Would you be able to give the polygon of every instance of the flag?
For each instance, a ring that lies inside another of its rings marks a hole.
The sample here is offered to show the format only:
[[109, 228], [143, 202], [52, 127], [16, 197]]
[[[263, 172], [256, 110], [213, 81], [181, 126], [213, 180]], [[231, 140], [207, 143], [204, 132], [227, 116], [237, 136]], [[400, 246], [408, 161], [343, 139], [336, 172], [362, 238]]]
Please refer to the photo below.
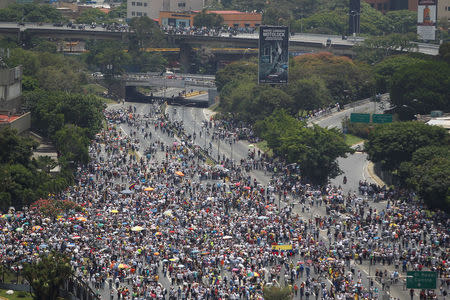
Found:
[[129, 186], [129, 190], [132, 190], [136, 185], [136, 183], [133, 184]]

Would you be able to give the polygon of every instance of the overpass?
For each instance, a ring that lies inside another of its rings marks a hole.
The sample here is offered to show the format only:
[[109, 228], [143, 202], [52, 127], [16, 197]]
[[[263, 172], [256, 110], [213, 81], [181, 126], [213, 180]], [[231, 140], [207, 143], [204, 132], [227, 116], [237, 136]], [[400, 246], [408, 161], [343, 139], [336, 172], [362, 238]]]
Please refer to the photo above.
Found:
[[[174, 34], [166, 33], [167, 39], [172, 46], [179, 47], [179, 56], [181, 64], [189, 71], [190, 65], [191, 53], [196, 49], [205, 49], [205, 47], [214, 49], [217, 54], [226, 60], [232, 58], [241, 57], [248, 54], [249, 56], [257, 54], [252, 49], [258, 48], [258, 34], [239, 34], [235, 36], [231, 36], [227, 34], [221, 34], [217, 36], [203, 35], [192, 35]], [[63, 27], [56, 27], [51, 24], [45, 24], [27, 23], [21, 26], [16, 23], [6, 22], [0, 22], [0, 35], [8, 36], [21, 41], [24, 37], [33, 36], [65, 40], [110, 39], [126, 41], [132, 32], [124, 31], [113, 31], [100, 27], [93, 28], [87, 27], [83, 29]], [[353, 56], [353, 47], [359, 42], [364, 40], [361, 38], [344, 40], [339, 36], [312, 34], [296, 34], [290, 37], [289, 46], [289, 50], [293, 52], [306, 53], [327, 51], [339, 55]], [[439, 46], [435, 45], [418, 43], [418, 51], [425, 54], [432, 55], [437, 55]], [[230, 49], [248, 49], [243, 51], [218, 51], [219, 48]], [[327, 39], [331, 39], [331, 44], [327, 46]]]
[[[126, 31], [111, 31], [101, 27], [91, 28], [87, 26], [83, 29], [64, 27], [57, 27], [50, 24], [45, 24], [39, 25], [35, 23], [27, 23], [21, 26], [16, 23], [8, 22], [0, 22], [0, 35], [8, 36], [19, 41], [27, 36], [37, 36], [47, 38], [69, 40], [108, 39], [127, 41], [128, 35], [133, 33]], [[165, 33], [170, 44], [179, 46], [181, 52], [197, 47], [224, 48], [258, 48], [258, 34], [241, 34], [231, 37], [227, 34], [222, 34], [218, 36], [169, 34]], [[290, 39], [290, 50], [294, 51], [313, 52], [323, 50], [329, 51], [339, 55], [351, 55], [354, 41], [343, 40], [339, 37], [335, 36], [311, 34], [294, 35]], [[331, 47], [326, 47], [326, 42], [329, 37], [332, 41]]]

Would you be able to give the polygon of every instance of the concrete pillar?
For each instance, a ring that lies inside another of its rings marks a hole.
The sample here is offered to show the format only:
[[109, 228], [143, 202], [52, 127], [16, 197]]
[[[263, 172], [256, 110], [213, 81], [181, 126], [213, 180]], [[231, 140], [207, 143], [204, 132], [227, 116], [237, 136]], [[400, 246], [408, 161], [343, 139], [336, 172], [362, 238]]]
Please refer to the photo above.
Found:
[[191, 68], [191, 64], [192, 52], [193, 51], [191, 46], [189, 44], [183, 43], [184, 44], [180, 44], [179, 61], [184, 71], [184, 73], [190, 73]]

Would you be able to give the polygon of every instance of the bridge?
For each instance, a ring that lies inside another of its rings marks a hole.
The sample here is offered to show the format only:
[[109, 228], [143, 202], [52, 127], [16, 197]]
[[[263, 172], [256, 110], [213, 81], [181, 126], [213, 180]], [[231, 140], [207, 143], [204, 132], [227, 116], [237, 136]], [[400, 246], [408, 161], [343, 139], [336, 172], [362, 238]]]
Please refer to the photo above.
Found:
[[[20, 25], [10, 22], [0, 22], [0, 34], [6, 36], [19, 40], [26, 36], [37, 36], [47, 38], [70, 40], [105, 39], [126, 40], [131, 32], [125, 31], [111, 31], [101, 27], [91, 28], [87, 26], [83, 29], [64, 27], [57, 27], [50, 24], [45, 24], [27, 23], [24, 25]], [[196, 35], [187, 35], [173, 34], [165, 33], [170, 44], [180, 46], [180, 52], [182, 52], [196, 47], [227, 48], [258, 48], [258, 34], [241, 34], [231, 37], [227, 34], [222, 34], [218, 36]], [[290, 37], [290, 51], [312, 52], [324, 50], [332, 52], [338, 55], [353, 55], [352, 51], [355, 41], [343, 40], [337, 36], [310, 34], [300, 34]], [[326, 46], [327, 38], [332, 40], [331, 46]]]

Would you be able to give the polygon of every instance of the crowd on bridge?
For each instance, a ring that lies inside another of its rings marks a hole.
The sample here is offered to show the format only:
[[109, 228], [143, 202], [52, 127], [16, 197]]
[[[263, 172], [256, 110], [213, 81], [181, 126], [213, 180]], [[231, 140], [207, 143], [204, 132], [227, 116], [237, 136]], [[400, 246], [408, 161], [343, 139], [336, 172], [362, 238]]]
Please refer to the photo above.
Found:
[[[407, 270], [432, 270], [439, 273], [439, 287], [441, 295], [446, 294], [450, 284], [448, 257], [450, 227], [448, 217], [441, 212], [429, 213], [413, 202], [410, 195], [384, 189], [385, 208], [377, 211], [370, 206], [365, 189], [361, 194], [344, 194], [340, 187], [330, 186], [316, 187], [301, 181], [295, 169], [269, 157], [252, 147], [247, 158], [236, 162], [226, 158], [210, 166], [191, 140], [180, 140], [175, 137], [183, 129], [181, 124], [174, 124], [155, 108], [146, 115], [137, 113], [132, 107], [115, 106], [104, 111], [109, 125], [100, 132], [90, 146], [91, 163], [76, 170], [76, 184], [56, 197], [78, 204], [80, 209], [65, 211], [55, 216], [45, 216], [36, 204], [19, 211], [12, 210], [0, 218], [0, 259], [2, 264], [15, 268], [52, 250], [64, 252], [71, 257], [71, 264], [76, 276], [89, 283], [103, 298], [124, 299], [262, 299], [264, 286], [289, 286], [295, 299], [376, 299], [392, 285], [401, 284]], [[219, 132], [237, 136], [225, 122], [206, 122], [210, 135]], [[261, 184], [255, 179], [253, 171], [265, 173], [270, 179], [268, 184]], [[362, 270], [365, 265], [375, 274], [366, 284]], [[144, 155], [136, 155], [147, 144], [151, 150]], [[121, 126], [125, 125], [132, 130], [125, 133]], [[329, 214], [318, 214], [326, 208]], [[216, 138], [226, 138], [219, 133]]]

